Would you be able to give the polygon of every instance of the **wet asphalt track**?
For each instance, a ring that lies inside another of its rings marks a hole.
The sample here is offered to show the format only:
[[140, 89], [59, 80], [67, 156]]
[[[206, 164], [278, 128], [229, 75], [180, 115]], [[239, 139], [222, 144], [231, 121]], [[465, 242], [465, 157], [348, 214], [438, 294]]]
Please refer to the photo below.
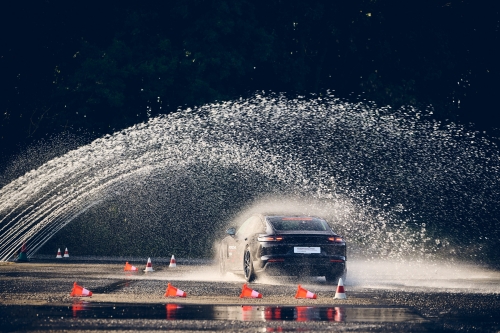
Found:
[[[376, 272], [367, 263], [353, 265], [346, 286], [347, 301], [334, 299], [335, 286], [327, 285], [321, 278], [302, 281], [287, 279], [278, 281], [267, 279], [251, 284], [252, 288], [263, 294], [263, 299], [239, 299], [243, 280], [230, 274], [221, 281], [214, 267], [205, 262], [190, 262], [179, 260], [177, 269], [168, 268], [168, 260], [153, 259], [154, 273], [125, 273], [119, 260], [82, 260], [71, 258], [67, 259], [33, 260], [28, 263], [12, 263], [0, 264], [0, 332], [71, 331], [140, 331], [159, 330], [182, 331], [273, 332], [291, 331], [420, 332], [460, 331], [465, 332], [500, 332], [500, 295], [498, 291], [500, 280], [497, 273], [481, 272], [470, 278], [460, 278], [461, 271], [435, 271], [443, 278], [431, 281], [425, 276], [385, 273], [385, 269]], [[94, 292], [91, 298], [71, 298], [69, 294], [75, 281]], [[315, 300], [296, 300], [294, 296], [299, 282], [319, 297]], [[188, 298], [164, 298], [167, 282], [187, 292]], [[130, 262], [143, 270], [145, 262]], [[371, 271], [372, 277], [363, 276], [365, 271]]]

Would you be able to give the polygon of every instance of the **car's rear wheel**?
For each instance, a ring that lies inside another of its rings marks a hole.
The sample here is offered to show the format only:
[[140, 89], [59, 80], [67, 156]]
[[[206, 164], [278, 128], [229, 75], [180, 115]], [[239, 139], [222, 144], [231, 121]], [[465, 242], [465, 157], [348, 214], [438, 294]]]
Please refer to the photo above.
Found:
[[332, 273], [325, 275], [326, 282], [329, 284], [333, 285], [337, 285], [341, 277], [343, 280], [343, 282], [345, 282], [346, 274], [337, 274]]
[[339, 283], [338, 282], [341, 276], [340, 276], [333, 274], [329, 274], [325, 275], [326, 282], [331, 285], [335, 285]]
[[245, 280], [248, 282], [250, 282], [254, 281], [256, 277], [255, 274], [254, 270], [253, 263], [250, 251], [246, 250], [244, 256], [244, 262], [243, 264]]

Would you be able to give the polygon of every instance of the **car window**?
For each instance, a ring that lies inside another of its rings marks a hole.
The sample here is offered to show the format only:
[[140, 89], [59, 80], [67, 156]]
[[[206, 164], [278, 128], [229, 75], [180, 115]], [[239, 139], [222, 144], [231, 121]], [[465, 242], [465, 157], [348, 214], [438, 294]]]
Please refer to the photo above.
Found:
[[304, 217], [268, 217], [269, 222], [275, 230], [280, 231], [325, 231], [329, 229], [327, 222], [323, 220], [318, 218]]
[[256, 233], [260, 232], [264, 232], [264, 225], [261, 221], [259, 217], [254, 216], [246, 220], [238, 230], [236, 233], [237, 236], [247, 236]]
[[243, 235], [248, 227], [251, 221], [252, 220], [248, 219], [240, 226], [236, 232], [236, 235], [239, 236]]
[[252, 220], [252, 228], [251, 233], [264, 233], [265, 231], [265, 225], [262, 220], [258, 217], [253, 217]]

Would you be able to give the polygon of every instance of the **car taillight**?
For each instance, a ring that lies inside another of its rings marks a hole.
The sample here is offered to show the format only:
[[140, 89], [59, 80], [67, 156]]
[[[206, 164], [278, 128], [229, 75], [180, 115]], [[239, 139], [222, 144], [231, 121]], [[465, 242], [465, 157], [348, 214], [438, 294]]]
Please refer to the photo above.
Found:
[[343, 241], [343, 239], [341, 237], [337, 236], [330, 236], [329, 238], [328, 236], [328, 241], [331, 242], [338, 243], [342, 243]]
[[269, 259], [268, 262], [284, 262], [285, 260], [281, 258], [277, 258], [273, 259]]
[[331, 259], [330, 262], [343, 263], [344, 261], [345, 260], [337, 259]]
[[283, 239], [283, 237], [281, 236], [260, 236], [259, 238], [258, 236], [258, 241], [266, 242], [271, 241], [282, 241]]

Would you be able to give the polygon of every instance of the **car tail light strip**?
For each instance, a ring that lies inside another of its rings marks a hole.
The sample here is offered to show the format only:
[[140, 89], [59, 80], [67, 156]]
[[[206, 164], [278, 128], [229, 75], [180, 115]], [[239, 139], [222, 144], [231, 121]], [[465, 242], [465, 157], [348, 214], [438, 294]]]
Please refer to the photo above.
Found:
[[282, 241], [283, 239], [283, 237], [281, 236], [260, 236], [259, 238], [258, 236], [258, 241], [262, 241], [266, 242], [273, 241]]
[[329, 242], [340, 243], [344, 242], [344, 241], [341, 237], [337, 236], [329, 236], [328, 239]]

